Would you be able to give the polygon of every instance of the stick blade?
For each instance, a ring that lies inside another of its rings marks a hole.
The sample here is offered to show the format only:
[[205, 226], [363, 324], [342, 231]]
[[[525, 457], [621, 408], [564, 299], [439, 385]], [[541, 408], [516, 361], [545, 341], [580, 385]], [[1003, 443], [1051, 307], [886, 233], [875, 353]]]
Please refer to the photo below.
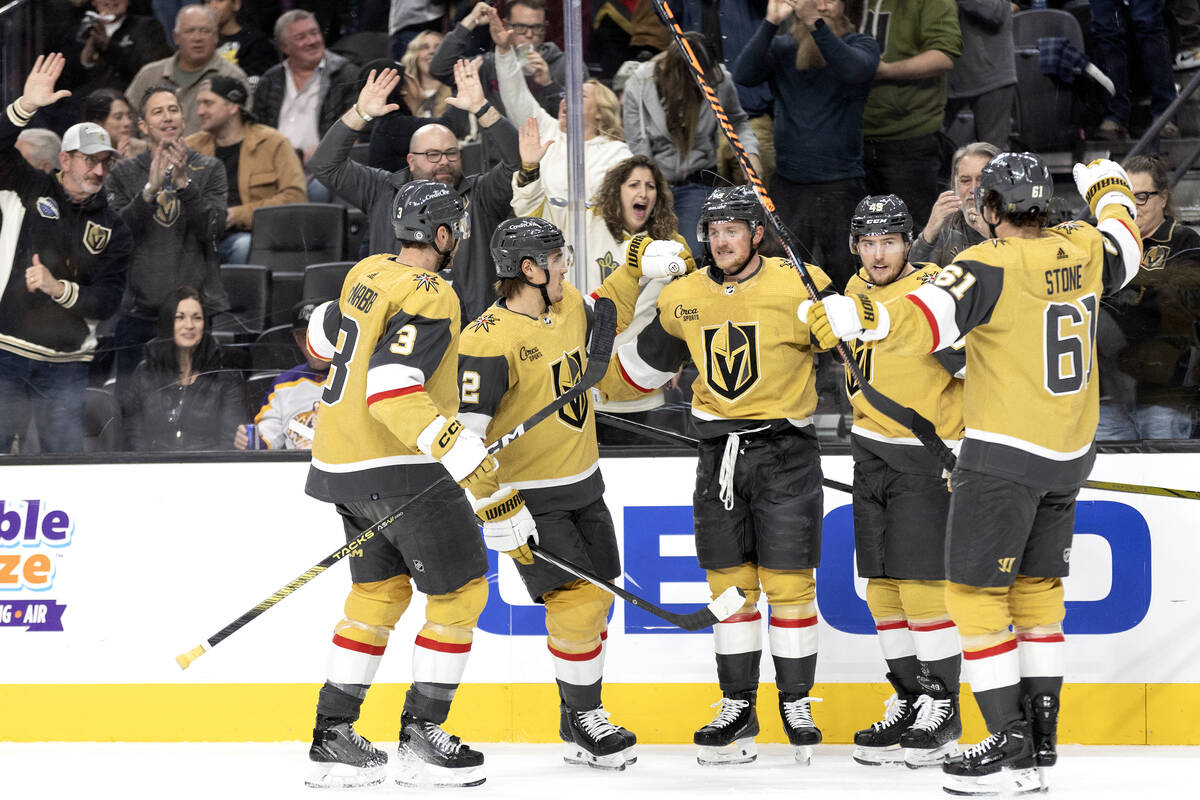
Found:
[[728, 588], [707, 606], [708, 609], [719, 622], [723, 621], [739, 611], [745, 605], [745, 593], [738, 587], [733, 586]]
[[611, 299], [602, 297], [595, 300], [593, 308], [593, 317], [592, 340], [588, 355], [589, 362], [595, 361], [607, 364], [611, 357], [616, 330], [617, 312], [615, 305]]

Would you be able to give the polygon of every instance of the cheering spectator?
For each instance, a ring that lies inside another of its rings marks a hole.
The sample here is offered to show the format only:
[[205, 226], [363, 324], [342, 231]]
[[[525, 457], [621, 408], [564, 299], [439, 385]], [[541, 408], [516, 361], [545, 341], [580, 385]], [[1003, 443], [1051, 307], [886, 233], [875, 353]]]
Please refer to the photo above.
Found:
[[148, 149], [149, 145], [143, 140], [134, 136], [134, 114], [131, 106], [123, 94], [115, 89], [99, 89], [85, 97], [83, 105], [83, 121], [93, 122], [104, 127], [119, 155], [119, 159], [138, 155]]
[[134, 78], [142, 67], [153, 61], [171, 57], [172, 49], [165, 37], [162, 27], [152, 17], [129, 14], [129, 0], [91, 0], [94, 11], [87, 14], [72, 54], [72, 76], [75, 80], [74, 94], [81, 97], [98, 88], [124, 89]]
[[183, 139], [183, 112], [171, 85], [162, 84], [147, 91], [140, 112], [139, 129], [150, 138], [151, 149], [136, 157], [120, 161], [113, 169], [108, 182], [109, 201], [132, 231], [135, 247], [129, 270], [128, 289], [115, 332], [117, 383], [126, 380], [141, 356], [142, 346], [154, 336], [160, 307], [168, 293], [182, 285], [196, 286], [203, 292], [205, 308], [211, 313], [228, 310], [231, 305], [220, 280], [216, 242], [223, 230], [226, 215], [227, 181], [221, 161], [189, 149]]
[[142, 105], [147, 89], [164, 83], [173, 87], [183, 111], [184, 128], [180, 135], [189, 135], [200, 129], [196, 108], [199, 83], [206, 78], [221, 74], [246, 82], [246, 75], [238, 66], [216, 54], [218, 38], [216, 18], [212, 10], [204, 6], [192, 4], [183, 7], [176, 17], [174, 40], [178, 50], [173, 56], [146, 64], [137, 74], [125, 93], [132, 103]]
[[58, 158], [59, 174], [51, 176], [30, 166], [14, 146], [19, 132], [39, 110], [69, 96], [68, 90], [54, 90], [66, 62], [60, 53], [38, 56], [20, 95], [0, 117], [0, 191], [5, 249], [0, 254], [3, 293], [0, 297], [0, 453], [10, 453], [15, 436], [23, 432], [31, 413], [35, 416], [43, 452], [81, 452], [83, 448], [83, 404], [90, 362], [95, 348], [94, 322], [109, 318], [118, 307], [125, 282], [125, 267], [132, 245], [128, 229], [108, 203], [102, 189], [105, 176], [116, 154], [104, 129], [92, 123], [80, 123], [66, 130]]
[[218, 26], [218, 54], [237, 65], [248, 77], [251, 88], [256, 85], [260, 76], [280, 62], [278, 52], [264, 33], [255, 26], [242, 24], [237, 17], [242, 5], [242, 0], [205, 0], [205, 4], [215, 13]]
[[[258, 120], [282, 133], [300, 153], [305, 167], [320, 141], [341, 112], [354, 102], [358, 71], [351, 62], [336, 53], [326, 50], [323, 36], [314, 15], [309, 11], [293, 10], [280, 15], [275, 25], [275, 40], [285, 57], [283, 61], [265, 72], [256, 86], [252, 108]], [[308, 185], [308, 197], [315, 202], [328, 202], [330, 191], [314, 179]]]
[[217, 245], [221, 263], [244, 264], [248, 257], [255, 208], [307, 201], [303, 170], [298, 157], [286, 138], [273, 128], [255, 123], [253, 117], [245, 108], [250, 94], [245, 86], [232, 78], [216, 76], [201, 87], [198, 99], [198, 110], [203, 130], [187, 138], [185, 144], [200, 154], [217, 157], [224, 165], [228, 187], [228, 202], [225, 219], [225, 233]]
[[941, 193], [932, 208], [928, 221], [918, 237], [912, 243], [909, 255], [910, 263], [930, 262], [945, 266], [955, 259], [960, 252], [991, 237], [986, 225], [976, 209], [974, 193], [979, 184], [983, 167], [1000, 152], [995, 146], [987, 142], [974, 142], [959, 148], [953, 156], [951, 167], [951, 189]]
[[[514, 0], [505, 6], [508, 16], [502, 20], [497, 11], [485, 2], [481, 2], [447, 35], [435, 54], [430, 66], [431, 74], [445, 83], [452, 83], [454, 63], [467, 54], [466, 47], [476, 27], [485, 23], [491, 30], [493, 41], [499, 47], [502, 40], [505, 48], [515, 49], [520, 67], [521, 80], [540, 106], [548, 113], [556, 113], [564, 91], [566, 70], [566, 62], [558, 45], [546, 41], [547, 9], [545, 0]], [[495, 52], [484, 53], [479, 72], [486, 99], [517, 124], [521, 122], [510, 110], [499, 86]]]
[[244, 407], [244, 388], [237, 371], [223, 369], [220, 346], [207, 330], [200, 292], [190, 287], [183, 287], [169, 293], [162, 303], [157, 320], [157, 337], [146, 345], [145, 356], [134, 371], [131, 390], [120, 394], [131, 449], [137, 452], [162, 451], [203, 451], [229, 449], [228, 431], [233, 430], [242, 416]]
[[47, 174], [53, 174], [58, 167], [58, 156], [62, 150], [62, 141], [59, 136], [52, 131], [40, 128], [25, 128], [17, 137], [15, 146], [27, 163], [36, 169]]
[[848, 248], [849, 222], [861, 197], [865, 194], [862, 131], [864, 105], [879, 62], [879, 48], [873, 38], [855, 31], [850, 19], [861, 14], [861, 0], [853, 0], [851, 9], [844, 0], [799, 0], [794, 5], [782, 0], [770, 0], [765, 19], [735, 64], [734, 79], [749, 86], [768, 83], [776, 100], [774, 115], [774, 140], [789, 145], [777, 149], [776, 171], [770, 189], [784, 224], [810, 251], [839, 289], [855, 270]]
[[[460, 121], [452, 129], [470, 128], [466, 114], [445, 102], [452, 95], [452, 88], [431, 74], [430, 65], [434, 54], [444, 38], [442, 34], [434, 31], [424, 31], [416, 36], [410, 43], [401, 61], [404, 68], [403, 76], [406, 83], [406, 101], [412, 115], [416, 117], [427, 118], [450, 116]], [[465, 138], [465, 132], [459, 136]]]
[[371, 72], [382, 73], [384, 69], [395, 69], [401, 76], [399, 84], [388, 98], [388, 103], [399, 106], [398, 110], [372, 122], [365, 130], [369, 132], [370, 140], [368, 164], [391, 172], [406, 169], [412, 135], [420, 128], [430, 124], [437, 124], [449, 128], [460, 141], [468, 137], [472, 127], [470, 115], [447, 103], [444, 116], [429, 117], [415, 116], [411, 110], [421, 98], [415, 81], [410, 78], [403, 64], [389, 59], [371, 61], [361, 69], [360, 76], [364, 83]]
[[[637, 69], [626, 85], [623, 100], [623, 118], [627, 144], [633, 153], [651, 157], [656, 161], [671, 186], [679, 229], [693, 251], [697, 250], [696, 228], [701, 206], [713, 187], [722, 182], [717, 172], [718, 140], [723, 137], [716, 118], [695, 82], [687, 56], [677, 45], [673, 45]], [[725, 70], [715, 59], [699, 33], [687, 32], [685, 37], [747, 153], [757, 173], [761, 173], [757, 139], [741, 106], [736, 89]]]
[[947, 76], [964, 47], [955, 0], [878, 0], [871, 6], [861, 29], [877, 40], [883, 53], [863, 115], [864, 155], [867, 194], [875, 195], [896, 194], [904, 200], [917, 226], [925, 224], [936, 198], [940, 155], [938, 133], [944, 120], [947, 97]]
[[[318, 358], [306, 345], [306, 330], [314, 308], [320, 302], [308, 300], [297, 304], [293, 309], [292, 335], [297, 347], [305, 354], [305, 362], [282, 373], [273, 381], [261, 408], [254, 419], [255, 445], [253, 449], [294, 449], [311, 450], [318, 407], [331, 362]], [[248, 426], [239, 424], [233, 442], [235, 449], [244, 450], [251, 446]]]

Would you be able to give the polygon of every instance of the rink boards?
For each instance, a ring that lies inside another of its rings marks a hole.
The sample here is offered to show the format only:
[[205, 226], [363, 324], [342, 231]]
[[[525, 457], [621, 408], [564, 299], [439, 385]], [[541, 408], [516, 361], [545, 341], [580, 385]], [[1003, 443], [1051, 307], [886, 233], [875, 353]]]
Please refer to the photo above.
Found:
[[[341, 542], [341, 522], [332, 508], [302, 495], [307, 464], [300, 462], [3, 466], [0, 479], [0, 741], [275, 741], [307, 738], [333, 626], [338, 620], [350, 578], [339, 563], [181, 672], [174, 660], [320, 560]], [[1067, 589], [1067, 666], [1062, 740], [1092, 744], [1200, 744], [1200, 597], [1196, 567], [1200, 562], [1200, 502], [1085, 490], [1081, 493]], [[552, 741], [557, 733], [557, 700], [544, 639], [543, 611], [530, 602], [510, 562], [493, 556], [492, 591], [450, 723], [455, 732], [478, 741]], [[682, 743], [708, 718], [717, 695], [710, 633], [673, 631], [651, 615], [618, 603], [609, 622], [605, 705], [647, 743]], [[624, 556], [626, 586], [652, 601], [679, 611], [695, 610], [708, 596], [690, 535], [693, 458], [603, 460], [609, 502]], [[816, 716], [830, 742], [844, 742], [883, 711], [882, 664], [854, 566], [849, 496], [826, 490], [822, 565], [816, 578], [821, 621]], [[423, 616], [418, 598], [398, 626], [364, 710], [363, 732], [388, 739], [394, 731], [409, 671], [410, 644]], [[1102, 454], [1092, 475], [1095, 479], [1200, 489], [1200, 454]], [[769, 657], [763, 660], [761, 699], [764, 740], [780, 740]], [[849, 483], [851, 460], [842, 456], [824, 459], [825, 476]], [[968, 701], [968, 740], [983, 733], [972, 703]]]

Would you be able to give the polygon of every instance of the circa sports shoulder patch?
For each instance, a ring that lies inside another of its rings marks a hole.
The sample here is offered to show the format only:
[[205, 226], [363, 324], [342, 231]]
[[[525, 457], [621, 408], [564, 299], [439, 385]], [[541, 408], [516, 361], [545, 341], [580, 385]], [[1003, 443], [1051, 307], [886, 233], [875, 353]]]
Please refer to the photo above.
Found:
[[56, 220], [60, 218], [60, 214], [58, 206], [55, 200], [51, 197], [46, 196], [42, 196], [37, 198], [35, 206], [38, 214], [42, 217], [48, 219]]
[[112, 229], [100, 225], [93, 220], [89, 220], [86, 225], [83, 237], [83, 242], [86, 249], [91, 253], [95, 255], [102, 253], [107, 246], [111, 238]]

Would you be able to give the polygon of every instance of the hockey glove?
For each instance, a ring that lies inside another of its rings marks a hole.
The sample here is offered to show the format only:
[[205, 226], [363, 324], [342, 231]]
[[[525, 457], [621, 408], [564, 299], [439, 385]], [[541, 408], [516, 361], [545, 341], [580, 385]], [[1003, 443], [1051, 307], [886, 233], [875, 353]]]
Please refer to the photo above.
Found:
[[500, 489], [490, 496], [473, 500], [472, 505], [481, 523], [485, 545], [489, 548], [506, 554], [521, 564], [531, 565], [535, 562], [532, 553], [527, 546], [528, 541], [538, 542], [536, 526], [520, 492], [512, 487], [505, 489]]
[[420, 451], [438, 460], [447, 470], [452, 478], [476, 498], [490, 497], [499, 488], [497, 475], [498, 465], [494, 457], [489, 454], [481, 438], [469, 430], [456, 418], [446, 419], [440, 415], [418, 435], [417, 446]]
[[820, 302], [815, 303], [811, 300], [805, 300], [800, 305], [797, 312], [800, 321], [809, 325], [810, 332], [820, 348], [824, 350], [832, 350], [838, 343], [839, 339], [832, 331], [824, 305]]
[[1088, 205], [1093, 215], [1098, 216], [1100, 211], [1107, 205], [1117, 203], [1125, 206], [1136, 219], [1136, 205], [1127, 173], [1119, 164], [1107, 159], [1096, 159], [1086, 165], [1079, 163], [1075, 164], [1072, 172], [1078, 190]]
[[649, 235], [642, 233], [633, 237], [627, 244], [625, 264], [639, 277], [654, 278], [670, 278], [684, 275], [687, 271], [687, 264], [681, 255], [684, 245], [678, 242], [669, 240], [654, 240]]
[[855, 339], [862, 341], [876, 341], [886, 337], [890, 329], [890, 317], [885, 307], [874, 302], [866, 294], [857, 294], [853, 296], [833, 295], [825, 298], [822, 302], [833, 336], [844, 341]]

